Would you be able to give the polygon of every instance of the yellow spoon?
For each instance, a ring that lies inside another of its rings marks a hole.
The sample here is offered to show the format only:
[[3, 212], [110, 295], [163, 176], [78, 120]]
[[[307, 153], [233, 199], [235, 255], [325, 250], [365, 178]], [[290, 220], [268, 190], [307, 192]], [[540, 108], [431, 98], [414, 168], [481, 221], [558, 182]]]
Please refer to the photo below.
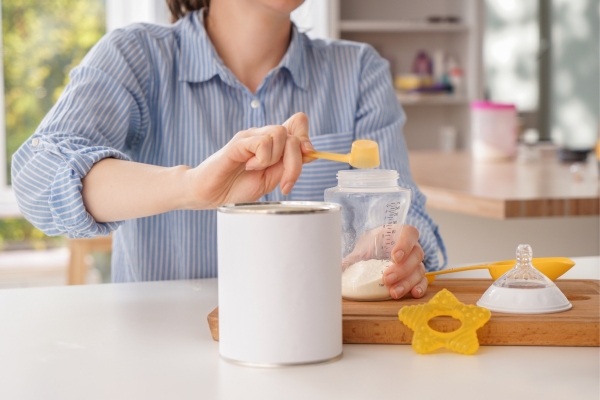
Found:
[[357, 140], [352, 143], [351, 153], [347, 154], [342, 154], [323, 152], [316, 151], [305, 155], [309, 157], [323, 159], [340, 162], [348, 163], [355, 168], [375, 168], [379, 166], [380, 162], [377, 142], [370, 140]]
[[[494, 280], [496, 280], [516, 265], [516, 260], [505, 260], [503, 261], [481, 265], [456, 268], [432, 272], [424, 273], [429, 283], [433, 282], [437, 275], [441, 275], [465, 271], [483, 269], [487, 269]], [[534, 267], [553, 281], [561, 276], [576, 264], [570, 258], [557, 257], [549, 258], [533, 258], [532, 263]]]

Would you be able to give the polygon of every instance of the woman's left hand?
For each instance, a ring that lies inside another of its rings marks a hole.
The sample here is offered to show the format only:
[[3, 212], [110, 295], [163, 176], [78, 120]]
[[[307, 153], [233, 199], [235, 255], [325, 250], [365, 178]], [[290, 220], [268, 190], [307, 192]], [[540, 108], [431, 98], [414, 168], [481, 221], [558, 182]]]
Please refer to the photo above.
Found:
[[418, 241], [419, 233], [415, 227], [408, 225], [404, 225], [401, 231], [400, 235], [393, 248], [391, 258], [394, 264], [387, 268], [383, 276], [384, 283], [389, 289], [391, 298], [399, 299], [405, 295], [410, 291], [413, 297], [418, 298], [423, 296], [428, 286], [428, 282], [425, 276], [425, 268], [423, 263], [424, 257], [424, 252]]
[[[428, 282], [424, 275], [425, 271], [423, 262], [424, 252], [418, 241], [419, 233], [415, 227], [408, 225], [398, 226], [400, 232], [391, 251], [391, 260], [395, 263], [386, 269], [382, 278], [385, 285], [389, 288], [390, 296], [395, 299], [399, 299], [409, 292], [416, 298], [422, 297], [427, 289]], [[358, 261], [379, 258], [385, 254], [377, 254], [381, 247], [381, 238], [384, 227], [378, 227], [363, 234], [357, 242], [352, 252], [342, 260], [342, 271]]]

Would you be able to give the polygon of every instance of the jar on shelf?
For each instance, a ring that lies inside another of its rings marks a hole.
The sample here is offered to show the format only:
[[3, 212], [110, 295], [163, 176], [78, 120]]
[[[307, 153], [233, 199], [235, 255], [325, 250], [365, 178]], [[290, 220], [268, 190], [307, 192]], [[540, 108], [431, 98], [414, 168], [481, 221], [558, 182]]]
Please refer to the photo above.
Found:
[[411, 191], [398, 185], [399, 172], [392, 170], [364, 170], [356, 169], [339, 171], [337, 175], [338, 186], [325, 190], [325, 201], [342, 205], [342, 297], [351, 300], [383, 300], [391, 298], [388, 289], [383, 282], [383, 273], [392, 264], [391, 253], [406, 219], [411, 201]]
[[518, 122], [516, 106], [509, 104], [504, 104], [485, 101], [476, 101], [471, 104], [471, 140], [472, 154], [475, 159], [484, 160], [499, 160], [511, 158], [516, 155]]

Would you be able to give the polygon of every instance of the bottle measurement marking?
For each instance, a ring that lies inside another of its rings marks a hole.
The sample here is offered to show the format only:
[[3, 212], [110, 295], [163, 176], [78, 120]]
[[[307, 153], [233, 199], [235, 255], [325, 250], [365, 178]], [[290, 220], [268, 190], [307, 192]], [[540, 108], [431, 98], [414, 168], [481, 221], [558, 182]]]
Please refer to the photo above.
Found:
[[401, 206], [400, 201], [386, 204], [384, 215], [382, 239], [381, 243], [381, 254], [384, 259], [391, 260], [391, 252], [395, 243], [397, 228], [398, 216]]

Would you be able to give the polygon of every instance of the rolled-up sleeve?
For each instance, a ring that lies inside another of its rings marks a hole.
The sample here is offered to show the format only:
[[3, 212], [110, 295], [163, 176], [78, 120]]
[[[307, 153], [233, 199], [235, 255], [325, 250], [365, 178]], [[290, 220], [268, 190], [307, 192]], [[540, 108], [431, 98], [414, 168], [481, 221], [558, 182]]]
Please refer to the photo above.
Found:
[[31, 137], [14, 153], [12, 161], [12, 183], [21, 212], [30, 222], [49, 235], [66, 234], [71, 237], [91, 237], [107, 234], [118, 227], [119, 222], [99, 223], [86, 211], [81, 194], [82, 180], [95, 163], [105, 158], [130, 159], [128, 155], [146, 130], [148, 122], [148, 89], [149, 71], [147, 58], [134, 33], [122, 29], [105, 36], [70, 74], [71, 80], [54, 106]]
[[[369, 139], [377, 141], [380, 147], [381, 168], [394, 170], [398, 170], [400, 186], [412, 189], [412, 200], [406, 223], [417, 228], [420, 235], [419, 241], [425, 253], [424, 263], [427, 270], [431, 271], [443, 268], [447, 261], [446, 251], [438, 227], [425, 211], [426, 199], [413, 181], [410, 171], [408, 155], [402, 131], [406, 116], [397, 99], [391, 83], [391, 79], [388, 62], [379, 56], [372, 47], [365, 45], [362, 52], [359, 91], [360, 91], [355, 123], [355, 133], [357, 139]], [[440, 254], [444, 261], [440, 262]]]

